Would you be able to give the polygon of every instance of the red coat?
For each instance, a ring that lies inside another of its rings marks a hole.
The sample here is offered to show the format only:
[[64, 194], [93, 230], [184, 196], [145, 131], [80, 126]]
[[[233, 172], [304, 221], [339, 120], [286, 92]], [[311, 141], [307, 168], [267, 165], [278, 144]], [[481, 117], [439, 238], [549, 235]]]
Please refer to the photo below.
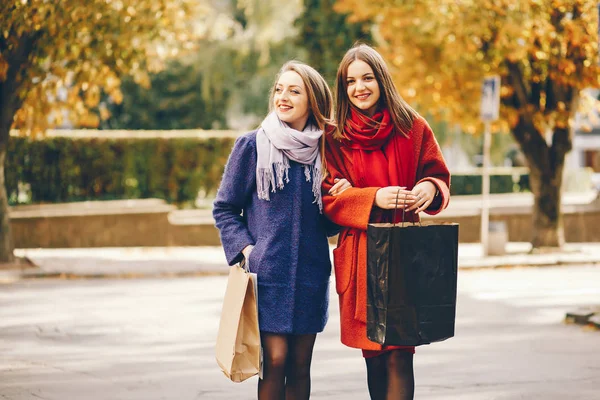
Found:
[[[367, 295], [366, 278], [367, 244], [366, 231], [373, 208], [378, 209], [374, 204], [376, 192], [380, 187], [357, 187], [352, 165], [352, 150], [328, 134], [325, 151], [328, 175], [323, 183], [323, 192], [324, 213], [334, 222], [342, 227], [339, 237], [337, 248], [333, 251], [336, 287], [340, 302], [341, 340], [345, 345], [366, 350], [381, 350], [382, 346], [371, 341], [366, 337]], [[421, 181], [428, 180], [436, 185], [442, 197], [440, 208], [425, 210], [429, 214], [437, 214], [447, 206], [449, 199], [449, 190], [450, 174], [444, 160], [439, 146], [427, 122], [419, 115], [414, 123], [406, 143], [412, 145], [414, 150], [414, 175], [409, 190]], [[334, 178], [347, 178], [353, 186], [337, 196], [328, 195], [327, 191], [332, 187]], [[417, 221], [419, 216], [412, 213], [406, 215], [406, 220]]]

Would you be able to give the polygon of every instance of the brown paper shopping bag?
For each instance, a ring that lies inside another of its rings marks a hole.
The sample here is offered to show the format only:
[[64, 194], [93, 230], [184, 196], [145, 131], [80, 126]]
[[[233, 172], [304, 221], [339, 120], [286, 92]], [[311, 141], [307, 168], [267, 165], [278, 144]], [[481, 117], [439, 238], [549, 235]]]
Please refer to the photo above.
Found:
[[216, 345], [216, 360], [224, 374], [234, 382], [241, 382], [259, 373], [261, 365], [261, 345], [258, 318], [256, 283], [256, 275], [250, 273], [239, 265], [234, 265], [230, 270], [221, 316]]

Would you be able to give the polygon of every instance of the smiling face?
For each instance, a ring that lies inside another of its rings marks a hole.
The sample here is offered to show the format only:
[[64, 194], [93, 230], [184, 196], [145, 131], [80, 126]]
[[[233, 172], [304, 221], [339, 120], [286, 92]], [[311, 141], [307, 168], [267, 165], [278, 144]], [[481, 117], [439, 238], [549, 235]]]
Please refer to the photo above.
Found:
[[369, 116], [373, 116], [376, 110], [380, 96], [380, 91], [379, 84], [376, 79], [372, 68], [365, 62], [359, 59], [355, 59], [348, 67], [346, 82], [348, 98], [352, 104]]
[[291, 128], [302, 131], [306, 125], [309, 115], [308, 95], [305, 85], [300, 75], [294, 71], [285, 71], [279, 78], [274, 88], [273, 105], [274, 109], [281, 121], [286, 122]]

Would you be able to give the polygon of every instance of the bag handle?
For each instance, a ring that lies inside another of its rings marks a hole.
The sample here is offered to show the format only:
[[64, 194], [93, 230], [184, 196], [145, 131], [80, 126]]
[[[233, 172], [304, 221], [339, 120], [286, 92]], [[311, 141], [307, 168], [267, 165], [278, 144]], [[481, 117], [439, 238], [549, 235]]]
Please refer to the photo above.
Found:
[[[399, 195], [399, 189], [397, 192], [395, 206], [393, 214], [393, 225], [395, 228], [396, 224], [396, 214], [398, 205]], [[404, 206], [402, 212], [402, 218], [401, 227], [404, 227], [405, 217], [406, 201], [406, 197], [405, 195], [404, 202]], [[422, 227], [422, 223], [419, 217], [419, 226]], [[416, 224], [413, 220], [413, 225], [417, 225]]]
[[250, 273], [249, 266], [247, 262], [245, 257], [242, 257], [242, 259], [239, 264], [239, 267], [243, 269], [246, 273]]

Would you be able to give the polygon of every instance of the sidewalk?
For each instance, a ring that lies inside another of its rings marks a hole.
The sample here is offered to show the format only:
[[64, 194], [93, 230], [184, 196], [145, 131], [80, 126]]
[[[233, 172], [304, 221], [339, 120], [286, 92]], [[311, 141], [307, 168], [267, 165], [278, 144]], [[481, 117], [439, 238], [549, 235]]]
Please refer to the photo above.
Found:
[[[20, 257], [26, 257], [34, 263], [36, 267], [10, 270], [0, 270], [0, 282], [10, 282], [21, 279], [42, 278], [120, 278], [167, 277], [203, 275], [224, 275], [229, 272], [222, 248], [217, 246], [205, 246], [203, 247], [157, 247], [135, 248], [95, 248], [73, 249], [16, 249], [15, 254]], [[530, 254], [530, 243], [507, 243], [506, 255], [482, 257], [482, 249], [479, 244], [461, 243], [459, 247], [459, 269], [497, 268], [560, 265], [600, 264], [600, 243], [569, 243], [559, 252]]]

